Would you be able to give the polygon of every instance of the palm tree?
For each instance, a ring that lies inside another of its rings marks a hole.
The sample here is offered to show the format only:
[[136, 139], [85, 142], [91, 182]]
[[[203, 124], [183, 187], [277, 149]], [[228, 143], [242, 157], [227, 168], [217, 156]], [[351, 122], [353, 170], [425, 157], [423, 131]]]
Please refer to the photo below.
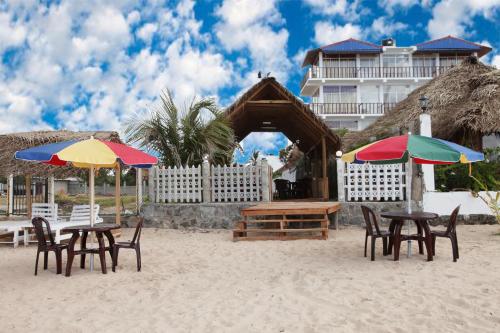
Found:
[[[223, 113], [217, 106], [214, 99], [206, 98], [198, 100], [193, 99], [189, 105], [180, 112], [173, 100], [171, 93], [168, 89], [160, 95], [161, 103], [159, 107], [151, 110], [147, 117], [135, 116], [128, 121], [125, 131], [130, 143], [137, 143], [143, 148], [157, 152], [162, 163], [167, 166], [199, 165], [203, 160], [204, 156], [208, 157], [209, 162], [218, 165], [226, 165], [231, 162], [234, 150], [237, 146], [234, 133], [229, 122]], [[208, 111], [208, 117], [204, 117], [204, 110]]]
[[260, 151], [258, 150], [253, 150], [252, 154], [250, 159], [252, 164], [253, 165], [255, 166], [257, 164], [260, 153]]

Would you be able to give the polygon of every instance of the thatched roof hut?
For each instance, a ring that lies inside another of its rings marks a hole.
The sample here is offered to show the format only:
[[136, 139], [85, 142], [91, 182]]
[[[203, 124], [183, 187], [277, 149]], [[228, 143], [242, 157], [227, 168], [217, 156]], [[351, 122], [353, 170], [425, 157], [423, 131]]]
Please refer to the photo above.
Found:
[[43, 131], [16, 133], [0, 135], [0, 175], [5, 177], [10, 174], [17, 175], [36, 175], [41, 176], [54, 175], [61, 177], [73, 174], [77, 171], [73, 168], [59, 167], [55, 167], [43, 164], [36, 164], [13, 159], [16, 151], [35, 146], [75, 139], [86, 139], [92, 136], [97, 139], [101, 139], [121, 143], [118, 133], [113, 131], [79, 132], [75, 132], [62, 130], [60, 131]]
[[462, 144], [477, 149], [482, 149], [482, 136], [500, 133], [500, 70], [495, 69], [480, 62], [475, 57], [470, 57], [460, 64], [415, 90], [404, 100], [397, 104], [394, 109], [388, 112], [362, 132], [352, 132], [345, 135], [343, 139], [343, 150], [347, 151], [372, 141], [400, 133], [401, 129], [409, 129], [417, 135], [416, 121], [422, 112], [418, 99], [422, 96], [427, 96], [431, 105], [427, 112], [431, 115], [433, 136]]

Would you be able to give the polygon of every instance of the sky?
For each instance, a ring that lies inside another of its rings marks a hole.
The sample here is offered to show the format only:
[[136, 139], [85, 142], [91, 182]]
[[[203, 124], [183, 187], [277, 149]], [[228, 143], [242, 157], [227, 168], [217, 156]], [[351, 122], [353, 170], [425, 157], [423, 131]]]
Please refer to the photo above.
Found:
[[[257, 71], [269, 72], [294, 93], [299, 95], [299, 85], [303, 70], [300, 66], [308, 49], [353, 37], [376, 43], [388, 36], [395, 37], [398, 46], [411, 45], [450, 34], [490, 46], [494, 49], [483, 61], [500, 67], [500, 0], [227, 0], [131, 1], [127, 0], [103, 1], [70, 1], [0, 0], [0, 133], [48, 129], [91, 130], [123, 130], [123, 122], [136, 113], [146, 112], [154, 106], [161, 91], [169, 88], [179, 104], [196, 96], [215, 97], [221, 107], [229, 105], [243, 92], [258, 81]], [[276, 133], [250, 134], [241, 144], [245, 151], [237, 157], [243, 162], [255, 148], [276, 164], [275, 154], [290, 142], [283, 135]]]

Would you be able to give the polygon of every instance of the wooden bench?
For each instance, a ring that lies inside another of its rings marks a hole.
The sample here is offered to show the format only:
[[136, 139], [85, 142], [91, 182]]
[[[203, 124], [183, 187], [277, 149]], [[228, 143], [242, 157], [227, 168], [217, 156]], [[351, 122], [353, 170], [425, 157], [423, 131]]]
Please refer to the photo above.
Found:
[[[305, 239], [327, 239], [329, 230], [329, 220], [328, 215], [334, 213], [336, 218], [337, 211], [340, 209], [340, 204], [333, 202], [274, 202], [270, 203], [265, 203], [243, 209], [241, 213], [244, 218], [244, 220], [237, 223], [233, 232], [233, 241], [246, 240], [282, 240]], [[309, 218], [305, 216], [316, 216]], [[275, 218], [280, 215], [282, 218]]]

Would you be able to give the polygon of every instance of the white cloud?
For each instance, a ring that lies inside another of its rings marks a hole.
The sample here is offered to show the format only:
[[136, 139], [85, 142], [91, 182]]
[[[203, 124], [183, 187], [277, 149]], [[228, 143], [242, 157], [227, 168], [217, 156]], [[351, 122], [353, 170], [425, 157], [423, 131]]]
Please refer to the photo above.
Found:
[[281, 142], [281, 138], [280, 133], [270, 132], [255, 132], [250, 134], [241, 141], [240, 144], [242, 148], [249, 151], [256, 150], [266, 152], [280, 148], [279, 146]]
[[158, 29], [158, 28], [157, 24], [153, 23], [148, 23], [144, 25], [137, 31], [137, 36], [141, 39], [147, 43], [150, 43], [153, 37], [153, 36]]
[[471, 25], [475, 16], [480, 15], [488, 19], [492, 17], [492, 13], [498, 10], [500, 5], [500, 0], [442, 0], [434, 6], [432, 12], [433, 18], [428, 22], [427, 29], [428, 33], [431, 38], [439, 38], [450, 34], [461, 37], [468, 37], [473, 31]]
[[494, 55], [491, 61], [491, 64], [497, 68], [498, 69], [500, 69], [500, 54], [496, 54], [498, 55]]
[[357, 20], [362, 12], [364, 12], [359, 0], [347, 1], [349, 0], [305, 0], [305, 3], [310, 6], [315, 13], [326, 16], [331, 16], [338, 15], [347, 19], [352, 20]]
[[228, 51], [248, 51], [252, 68], [240, 82], [242, 87], [247, 87], [256, 81], [256, 75], [257, 71], [270, 72], [280, 81], [286, 83], [291, 65], [287, 55], [288, 31], [280, 26], [283, 20], [277, 8], [277, 1], [273, 0], [225, 0], [221, 6], [217, 9], [216, 14], [222, 20], [215, 27], [215, 32], [223, 47]]
[[348, 23], [344, 25], [340, 25], [332, 24], [326, 21], [320, 21], [315, 24], [314, 29], [314, 38], [315, 42], [319, 45], [325, 45], [351, 38], [355, 38], [358, 39], [363, 37], [363, 32], [361, 26]]
[[5, 13], [0, 13], [0, 53], [6, 49], [10, 47], [15, 47], [20, 45], [24, 42], [26, 35], [26, 29], [21, 25], [17, 22], [13, 22], [9, 14]]
[[394, 22], [388, 21], [387, 17], [380, 17], [375, 19], [369, 29], [369, 34], [375, 38], [382, 37], [389, 37], [393, 34], [398, 32], [400, 30], [406, 29], [409, 25], [399, 22]]

